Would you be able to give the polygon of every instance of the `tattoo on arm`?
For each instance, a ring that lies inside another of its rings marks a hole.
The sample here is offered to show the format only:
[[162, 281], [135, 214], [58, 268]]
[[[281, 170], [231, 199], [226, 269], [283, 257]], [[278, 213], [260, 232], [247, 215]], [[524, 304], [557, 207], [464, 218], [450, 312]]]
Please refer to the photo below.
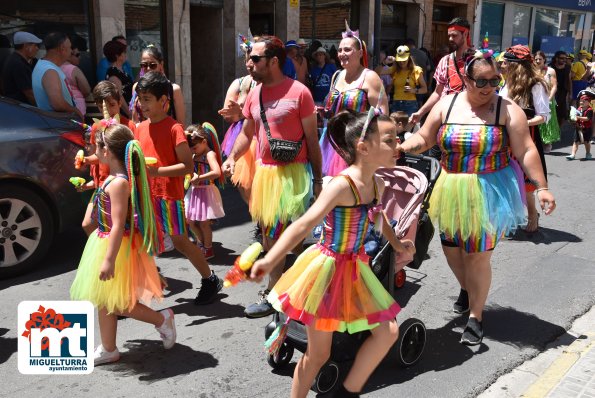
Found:
[[528, 181], [532, 184], [537, 188], [541, 188], [540, 184], [535, 180], [530, 178], [528, 178]]

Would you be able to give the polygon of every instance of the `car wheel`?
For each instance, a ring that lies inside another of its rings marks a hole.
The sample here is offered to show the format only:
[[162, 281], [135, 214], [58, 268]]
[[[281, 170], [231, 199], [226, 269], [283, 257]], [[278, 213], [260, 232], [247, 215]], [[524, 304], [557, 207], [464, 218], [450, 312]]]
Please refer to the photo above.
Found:
[[54, 234], [54, 227], [53, 218], [47, 205], [41, 197], [32, 190], [16, 185], [2, 185], [0, 196], [0, 278], [10, 277], [24, 272], [34, 267], [47, 252], [52, 242]]

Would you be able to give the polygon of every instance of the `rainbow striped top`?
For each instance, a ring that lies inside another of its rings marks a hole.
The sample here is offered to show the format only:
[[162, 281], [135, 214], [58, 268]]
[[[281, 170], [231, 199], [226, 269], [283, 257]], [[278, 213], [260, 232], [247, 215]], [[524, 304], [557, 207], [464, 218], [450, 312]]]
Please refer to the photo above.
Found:
[[[211, 171], [206, 155], [202, 155], [200, 158], [194, 161], [194, 172], [199, 176], [207, 173]], [[214, 180], [202, 180], [199, 182], [199, 186], [204, 186], [213, 185], [215, 184]]]
[[[107, 236], [111, 230], [112, 223], [111, 214], [111, 202], [109, 196], [105, 190], [111, 181], [119, 177], [128, 180], [127, 176], [122, 174], [118, 174], [114, 176], [109, 176], [105, 181], [102, 186], [97, 189], [97, 193], [94, 197], [94, 208], [93, 217], [98, 223], [97, 233], [101, 236]], [[129, 221], [126, 221], [125, 226], [125, 235], [129, 233], [130, 229]]]
[[336, 80], [340, 79], [340, 74], [333, 82], [325, 101], [325, 112], [329, 118], [341, 111], [346, 109], [358, 112], [363, 112], [369, 109], [369, 104], [366, 91], [362, 89], [363, 84], [365, 80], [365, 76], [369, 69], [364, 69], [359, 79], [359, 83], [357, 87], [340, 92], [339, 90], [335, 89]]
[[374, 180], [375, 198], [370, 204], [362, 204], [360, 193], [350, 177], [347, 175], [340, 175], [346, 178], [354, 194], [356, 201], [355, 205], [351, 206], [337, 206], [324, 218], [323, 225], [323, 232], [320, 239], [319, 244], [337, 254], [356, 253], [362, 248], [370, 221], [368, 214], [368, 210], [378, 202], [378, 190]]
[[[448, 118], [457, 95], [455, 95], [447, 114], [445, 120], [439, 129], [437, 136], [437, 142], [441, 149], [443, 154], [441, 162], [442, 168], [451, 173], [464, 173], [483, 174], [495, 172], [508, 166], [510, 162], [509, 147], [509, 139], [504, 125], [475, 124], [464, 124], [448, 123]], [[501, 101], [499, 97], [496, 114], [498, 121]]]

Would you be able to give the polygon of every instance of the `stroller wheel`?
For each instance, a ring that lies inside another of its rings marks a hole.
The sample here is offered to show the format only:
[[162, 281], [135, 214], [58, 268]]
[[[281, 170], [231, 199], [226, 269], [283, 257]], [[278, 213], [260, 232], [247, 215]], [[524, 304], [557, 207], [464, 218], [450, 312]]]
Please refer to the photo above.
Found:
[[395, 346], [397, 350], [397, 359], [400, 365], [406, 367], [413, 365], [420, 359], [426, 344], [426, 329], [423, 322], [415, 318], [411, 318], [404, 321], [399, 328], [399, 337]]
[[274, 355], [268, 355], [267, 360], [268, 364], [274, 369], [279, 369], [285, 367], [291, 360], [293, 356], [294, 352], [294, 347], [290, 345], [286, 342], [283, 343], [279, 350], [278, 356], [276, 359]]
[[396, 288], [400, 288], [404, 286], [406, 279], [406, 272], [404, 269], [400, 269], [395, 275], [394, 282]]
[[336, 385], [339, 379], [340, 373], [339, 365], [333, 361], [328, 361], [320, 370], [315, 379], [312, 385], [311, 389], [315, 392], [319, 393], [324, 394], [332, 390]]

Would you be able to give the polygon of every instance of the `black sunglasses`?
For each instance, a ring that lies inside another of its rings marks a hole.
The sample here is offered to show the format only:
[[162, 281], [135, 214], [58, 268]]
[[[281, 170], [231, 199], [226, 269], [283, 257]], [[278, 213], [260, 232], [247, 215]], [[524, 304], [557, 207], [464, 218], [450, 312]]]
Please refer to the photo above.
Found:
[[263, 58], [271, 58], [271, 56], [265, 55], [253, 55], [249, 56], [249, 58], [252, 62], [256, 64], [257, 63]]
[[481, 79], [476, 79], [470, 76], [467, 77], [471, 80], [474, 81], [477, 88], [483, 88], [487, 86], [488, 84], [493, 88], [498, 87], [501, 81], [500, 77], [495, 78], [491, 79], [485, 79], [479, 78]]
[[139, 65], [141, 68], [146, 69], [148, 68], [152, 70], [157, 69], [157, 68], [159, 65], [158, 63], [154, 63], [154, 62], [151, 63], [141, 62]]

